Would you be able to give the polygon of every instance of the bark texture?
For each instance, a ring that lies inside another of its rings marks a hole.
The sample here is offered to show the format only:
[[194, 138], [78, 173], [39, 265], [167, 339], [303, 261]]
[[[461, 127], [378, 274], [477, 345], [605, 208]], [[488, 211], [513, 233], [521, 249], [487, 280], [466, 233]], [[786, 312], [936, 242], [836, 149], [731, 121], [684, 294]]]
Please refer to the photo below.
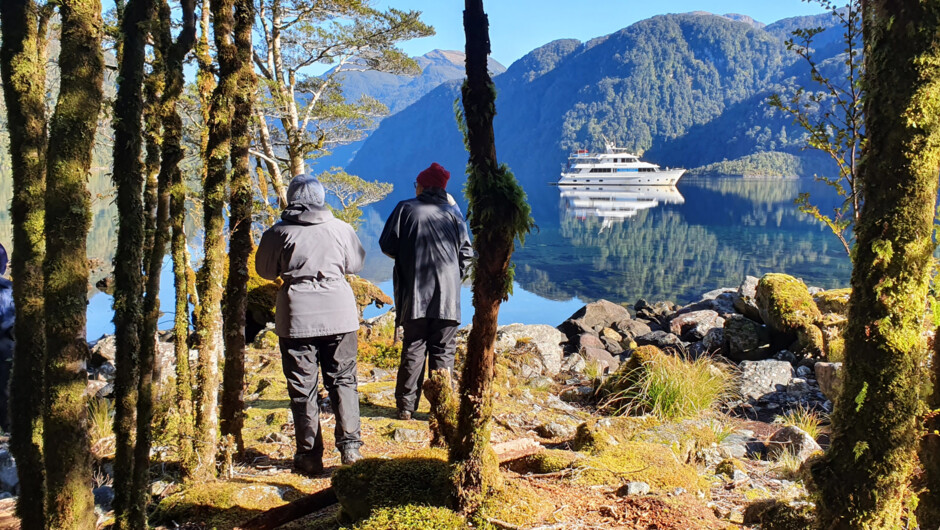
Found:
[[232, 61], [230, 67], [237, 79], [233, 100], [231, 167], [229, 222], [229, 266], [224, 305], [225, 362], [221, 408], [221, 435], [232, 437], [238, 454], [244, 451], [242, 432], [244, 421], [245, 332], [247, 301], [248, 264], [253, 245], [251, 230], [253, 199], [250, 160], [252, 105], [257, 84], [252, 63], [252, 26], [254, 19], [254, 5], [252, 0], [235, 0], [234, 38], [231, 52], [226, 53]]
[[935, 339], [932, 366], [933, 393], [929, 401], [931, 410], [928, 414], [925, 424], [926, 432], [920, 446], [920, 459], [926, 481], [926, 489], [920, 496], [917, 513], [917, 519], [922, 529], [940, 528], [940, 361], [940, 342]]
[[65, 0], [59, 3], [62, 29], [60, 58], [61, 86], [54, 114], [51, 121], [47, 158], [47, 183], [45, 195], [46, 254], [44, 262], [45, 328], [47, 347], [45, 378], [46, 398], [43, 417], [43, 439], [46, 479], [46, 528], [86, 530], [95, 526], [94, 504], [90, 486], [92, 480], [91, 457], [85, 391], [87, 380], [85, 366], [90, 355], [85, 338], [88, 272], [86, 243], [90, 214], [90, 196], [86, 185], [102, 96], [103, 60], [101, 49], [102, 23], [100, 2], [93, 0]]
[[507, 298], [512, 279], [510, 260], [516, 238], [524, 235], [532, 224], [523, 192], [507, 167], [497, 164], [493, 120], [495, 113], [495, 88], [487, 71], [486, 60], [490, 50], [487, 18], [483, 10], [482, 0], [466, 0], [464, 16], [467, 79], [463, 86], [462, 93], [466, 124], [466, 137], [469, 154], [467, 193], [470, 204], [470, 226], [474, 236], [474, 248], [478, 256], [473, 273], [473, 326], [467, 342], [467, 355], [461, 378], [462, 388], [459, 407], [456, 441], [450, 448], [450, 459], [454, 465], [457, 499], [464, 513], [476, 510], [489, 489], [499, 484], [498, 460], [489, 445], [489, 426], [492, 414], [492, 384], [494, 368], [494, 344], [500, 303]]
[[117, 529], [131, 528], [127, 519], [133, 496], [132, 485], [136, 419], [138, 369], [142, 320], [144, 217], [142, 198], [144, 179], [141, 161], [144, 69], [146, 46], [152, 14], [152, 0], [128, 0], [120, 23], [122, 48], [119, 70], [119, 85], [114, 107], [113, 181], [115, 186], [118, 211], [118, 242], [114, 261], [115, 287], [114, 291], [115, 359], [116, 372], [114, 385], [115, 401], [114, 429], [116, 444], [114, 464], [114, 498], [115, 524]]
[[852, 295], [846, 339], [843, 390], [834, 413], [832, 446], [826, 456], [811, 467], [820, 495], [819, 518], [822, 528], [901, 528], [905, 501], [910, 499], [909, 480], [913, 469], [923, 414], [926, 346], [922, 332], [931, 258], [935, 246], [932, 239], [940, 157], [940, 2], [875, 0], [864, 3], [863, 14], [866, 66], [865, 78], [867, 147], [859, 170], [864, 201], [857, 229], [856, 259], [852, 277]]
[[51, 9], [44, 13], [33, 0], [1, 0], [0, 5], [0, 21], [3, 37], [0, 47], [0, 68], [7, 113], [13, 183], [11, 210], [13, 237], [11, 264], [16, 315], [15, 332], [18, 339], [15, 346], [13, 372], [10, 383], [10, 409], [17, 412], [10, 417], [11, 427], [10, 449], [18, 464], [20, 492], [17, 502], [17, 514], [25, 530], [43, 529], [44, 525], [44, 478], [41, 439], [43, 372], [45, 361], [44, 313], [42, 264], [44, 253], [43, 223], [46, 168], [46, 120], [44, 102], [46, 68], [46, 25]]
[[218, 452], [219, 419], [218, 415], [219, 373], [219, 362], [223, 348], [221, 316], [223, 272], [225, 257], [225, 245], [223, 239], [225, 193], [227, 180], [227, 165], [230, 155], [234, 97], [238, 90], [238, 72], [232, 68], [234, 62], [234, 0], [211, 0], [214, 33], [219, 69], [219, 81], [213, 93], [209, 122], [206, 165], [207, 169], [203, 192], [205, 241], [203, 266], [200, 272], [200, 310], [196, 328], [200, 336], [196, 405], [196, 428], [197, 458], [196, 479], [207, 479], [216, 476], [216, 459]]

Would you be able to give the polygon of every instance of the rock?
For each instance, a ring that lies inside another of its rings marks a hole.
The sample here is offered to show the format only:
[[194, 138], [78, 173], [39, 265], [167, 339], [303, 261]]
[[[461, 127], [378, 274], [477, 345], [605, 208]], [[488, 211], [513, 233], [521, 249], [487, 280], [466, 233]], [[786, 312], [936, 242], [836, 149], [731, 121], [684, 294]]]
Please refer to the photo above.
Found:
[[496, 349], [504, 351], [516, 347], [519, 342], [524, 342], [528, 345], [533, 346], [532, 350], [536, 353], [542, 365], [544, 375], [555, 375], [560, 371], [564, 352], [561, 344], [567, 341], [566, 336], [557, 329], [545, 324], [526, 325], [520, 324], [505, 325], [497, 329]]
[[605, 338], [613, 342], [620, 343], [624, 338], [616, 331], [609, 327], [606, 327], [601, 330], [600, 335], [602, 339]]
[[758, 399], [766, 394], [785, 390], [793, 376], [793, 368], [791, 364], [783, 361], [771, 360], [761, 361], [744, 361], [740, 363], [740, 390], [739, 394], [745, 399]]
[[279, 348], [279, 339], [273, 328], [262, 330], [255, 338], [251, 345], [254, 349], [273, 350]]
[[712, 328], [722, 328], [725, 321], [715, 310], [703, 310], [701, 311], [695, 311], [683, 314], [673, 319], [669, 324], [669, 329], [674, 335], [678, 336], [683, 340], [692, 342], [701, 340]]
[[584, 347], [580, 350], [579, 355], [584, 358], [585, 362], [589, 364], [593, 362], [598, 364], [604, 372], [614, 372], [619, 366], [619, 360], [611, 355], [605, 348]]
[[725, 336], [724, 327], [720, 328], [713, 328], [709, 330], [700, 342], [707, 353], [713, 354], [722, 352], [724, 350]]
[[820, 390], [827, 399], [835, 401], [841, 392], [842, 384], [842, 377], [841, 375], [842, 363], [817, 362], [814, 367], [816, 379]]
[[657, 347], [662, 350], [671, 350], [681, 352], [684, 348], [681, 339], [674, 334], [663, 331], [653, 331], [653, 332], [637, 337], [636, 342], [639, 346], [648, 345], [652, 345]]
[[575, 351], [579, 351], [580, 349], [588, 347], [593, 348], [605, 349], [605, 345], [596, 333], [584, 333], [576, 337], [568, 343], [574, 348]]
[[93, 489], [92, 491], [95, 505], [101, 507], [104, 512], [111, 511], [111, 505], [114, 499], [115, 495], [113, 487], [105, 485]]
[[766, 359], [771, 353], [769, 332], [766, 327], [746, 317], [739, 315], [733, 315], [724, 321], [723, 334], [726, 348], [726, 355], [731, 359], [738, 362], [760, 360]]
[[89, 380], [86, 387], [85, 392], [85, 396], [91, 398], [97, 397], [100, 391], [109, 385], [108, 381], [98, 380]]
[[821, 330], [816, 326], [816, 322], [821, 319], [822, 315], [804, 283], [800, 280], [786, 274], [770, 273], [763, 276], [758, 284], [756, 300], [762, 319], [772, 331], [784, 335], [795, 335], [797, 340], [795, 347], [795, 353], [818, 357], [826, 350]]
[[759, 280], [755, 277], [747, 275], [739, 287], [732, 301], [734, 309], [741, 314], [755, 321], [762, 322], [759, 309], [756, 302], [756, 291]]
[[787, 362], [794, 364], [797, 362], [797, 357], [791, 351], [787, 350], [781, 350], [773, 355], [774, 359]]
[[634, 482], [630, 482], [620, 487], [617, 491], [617, 495], [622, 496], [636, 496], [649, 494], [651, 490], [650, 485], [645, 482], [635, 481]]
[[406, 428], [396, 428], [393, 433], [393, 439], [399, 443], [422, 443], [427, 440], [426, 431]]
[[849, 299], [851, 295], [851, 288], [845, 288], [841, 289], [834, 289], [820, 292], [814, 295], [813, 298], [818, 308], [821, 313], [835, 313], [844, 316], [848, 316], [848, 311]]
[[571, 426], [566, 425], [556, 422], [551, 422], [539, 426], [536, 430], [540, 437], [551, 439], [567, 439], [573, 437], [575, 432], [575, 428]]
[[570, 355], [563, 360], [561, 370], [565, 372], [575, 373], [579, 374], [583, 373], [586, 364], [584, 358], [579, 354], [575, 353]]
[[737, 296], [736, 292], [732, 290], [731, 292], [725, 292], [717, 296], [715, 299], [711, 300], [711, 309], [717, 312], [721, 316], [725, 318], [729, 315], [737, 313], [736, 308], [734, 306], [734, 301]]
[[387, 370], [381, 368], [373, 367], [370, 371], [370, 376], [373, 381], [378, 381], [387, 378], [391, 377], [391, 372]]
[[19, 479], [17, 471], [17, 466], [12, 456], [8, 450], [4, 449], [0, 451], [0, 491], [10, 492], [16, 494], [19, 483]]
[[642, 321], [631, 319], [623, 319], [614, 324], [613, 328], [624, 337], [624, 341], [634, 339], [639, 336], [647, 334], [652, 331], [648, 325]]
[[809, 434], [795, 426], [786, 426], [775, 432], [771, 437], [768, 443], [768, 447], [769, 453], [772, 458], [778, 458], [784, 450], [789, 452], [804, 462], [813, 454], [822, 450], [818, 444]]
[[803, 365], [799, 365], [796, 369], [796, 376], [802, 378], [807, 378], [813, 375], [813, 369], [808, 366]]
[[291, 442], [290, 438], [286, 435], [282, 433], [278, 432], [274, 432], [267, 435], [263, 440], [264, 443], [290, 444]]
[[565, 390], [560, 396], [562, 400], [570, 402], [577, 402], [592, 396], [594, 392], [593, 386], [583, 385]]
[[812, 391], [808, 383], [805, 379], [799, 378], [793, 378], [790, 382], [787, 387], [787, 394], [800, 395]]
[[97, 366], [107, 361], [114, 361], [116, 353], [116, 338], [112, 335], [105, 335], [93, 344], [90, 351], [91, 355], [91, 361], [92, 366]]
[[602, 337], [601, 340], [604, 345], [606, 350], [612, 355], [617, 356], [623, 353], [624, 349], [619, 342], [615, 342], [611, 340], [606, 337]]
[[579, 321], [584, 328], [599, 331], [605, 327], [609, 327], [615, 322], [632, 318], [629, 312], [625, 307], [603, 299], [588, 304], [583, 307], [573, 314], [568, 320], [574, 320]]

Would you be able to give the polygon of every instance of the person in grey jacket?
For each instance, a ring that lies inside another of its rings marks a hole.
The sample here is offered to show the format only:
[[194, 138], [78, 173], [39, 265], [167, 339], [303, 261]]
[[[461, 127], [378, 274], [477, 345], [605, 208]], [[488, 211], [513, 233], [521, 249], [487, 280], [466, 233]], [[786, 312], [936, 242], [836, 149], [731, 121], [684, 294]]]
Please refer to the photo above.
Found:
[[320, 474], [323, 470], [322, 456], [324, 452], [317, 399], [318, 365], [322, 367], [324, 383], [336, 416], [335, 443], [343, 464], [350, 464], [361, 458], [359, 450], [361, 444], [356, 365], [359, 316], [352, 290], [344, 276], [362, 270], [365, 252], [353, 228], [333, 215], [324, 203], [325, 193], [321, 184], [314, 176], [299, 175], [290, 182], [287, 195], [289, 203], [279, 222], [263, 233], [256, 255], [256, 272], [269, 281], [279, 277], [284, 281], [276, 298], [275, 331], [278, 336], [284, 372], [287, 381], [296, 435], [295, 472], [308, 475]]
[[462, 279], [466, 276], [473, 254], [463, 215], [445, 190], [450, 173], [436, 162], [418, 175], [415, 184], [416, 198], [399, 202], [387, 221], [379, 241], [382, 252], [394, 259], [393, 277], [396, 324], [403, 326], [403, 343], [395, 393], [399, 419], [409, 419], [417, 408], [424, 376], [425, 360], [430, 371], [441, 369], [453, 370], [456, 345], [455, 338], [460, 319], [460, 293]]

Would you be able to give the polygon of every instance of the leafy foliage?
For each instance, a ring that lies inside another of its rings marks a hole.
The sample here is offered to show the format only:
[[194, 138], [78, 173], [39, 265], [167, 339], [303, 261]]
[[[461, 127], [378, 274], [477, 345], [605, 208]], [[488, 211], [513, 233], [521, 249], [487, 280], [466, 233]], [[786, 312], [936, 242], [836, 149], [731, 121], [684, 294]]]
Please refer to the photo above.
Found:
[[382, 182], [368, 182], [359, 177], [334, 168], [333, 172], [324, 172], [318, 175], [318, 178], [325, 189], [339, 200], [339, 208], [328, 205], [335, 216], [357, 228], [361, 223], [362, 207], [379, 201], [386, 197], [393, 189], [393, 184]]

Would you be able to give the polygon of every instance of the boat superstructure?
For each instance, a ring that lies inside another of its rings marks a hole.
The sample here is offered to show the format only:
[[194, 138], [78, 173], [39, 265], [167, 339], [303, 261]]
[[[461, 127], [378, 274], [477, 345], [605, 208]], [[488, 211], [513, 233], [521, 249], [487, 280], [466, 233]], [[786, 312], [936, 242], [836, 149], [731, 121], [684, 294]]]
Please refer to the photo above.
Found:
[[681, 168], [661, 168], [657, 165], [639, 160], [638, 156], [625, 149], [615, 147], [605, 139], [606, 148], [604, 153], [590, 153], [586, 150], [579, 150], [571, 155], [558, 183], [562, 186], [573, 185], [596, 185], [600, 186], [621, 185], [674, 186], [686, 170]]

